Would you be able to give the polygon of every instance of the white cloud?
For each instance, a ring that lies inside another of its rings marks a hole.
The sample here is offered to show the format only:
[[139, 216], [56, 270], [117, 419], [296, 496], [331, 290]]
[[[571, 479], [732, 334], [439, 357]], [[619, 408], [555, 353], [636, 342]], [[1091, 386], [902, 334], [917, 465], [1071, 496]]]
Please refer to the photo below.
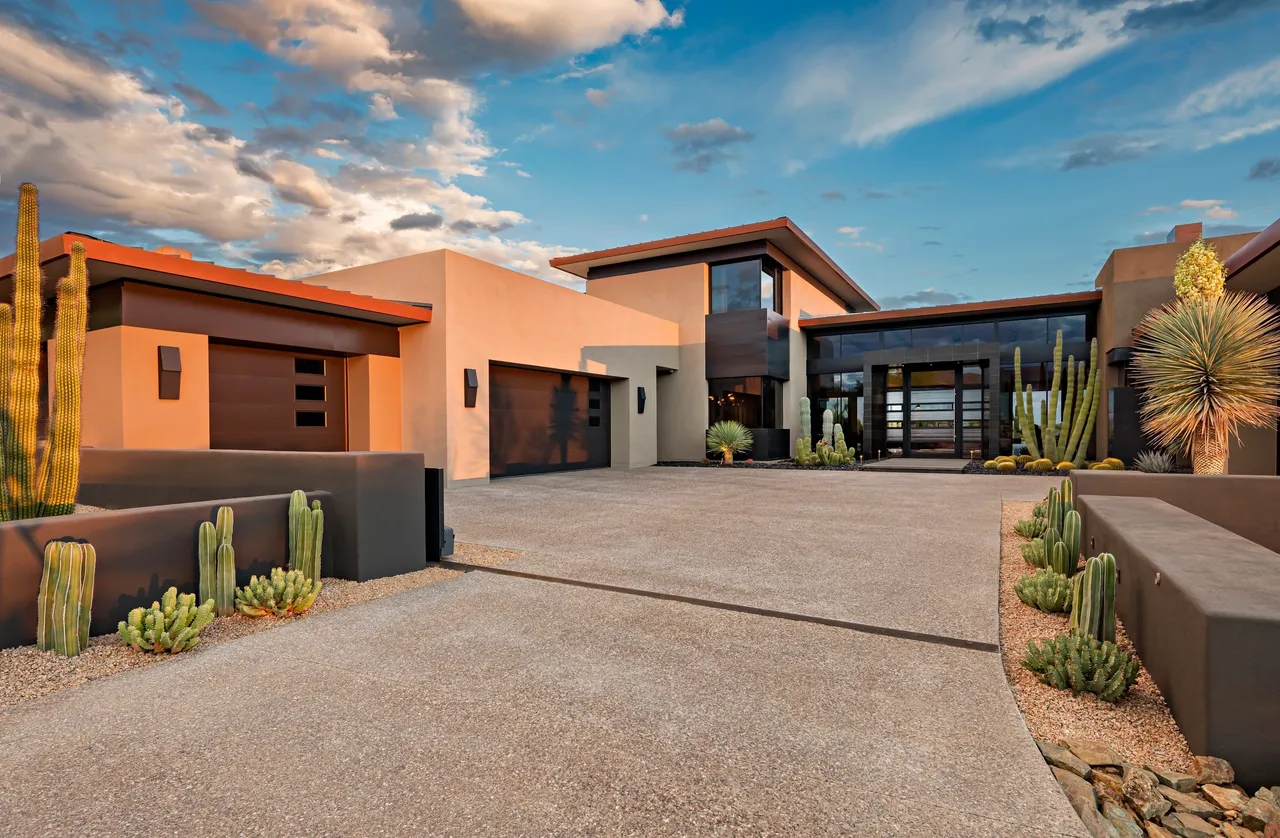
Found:
[[341, 159], [342, 156], [327, 148], [319, 147], [314, 150], [314, 152], [317, 156], [328, 159], [335, 160]]
[[860, 237], [862, 232], [866, 229], [864, 226], [845, 226], [839, 228], [838, 232], [856, 239]]
[[1238, 217], [1238, 212], [1231, 209], [1219, 206], [1215, 206], [1208, 209], [1205, 213], [1206, 217], [1217, 220], [1226, 220], [1233, 219]]
[[1280, 57], [1267, 63], [1233, 73], [1218, 81], [1200, 88], [1186, 97], [1174, 111], [1175, 118], [1185, 120], [1229, 110], [1237, 110], [1253, 104], [1261, 99], [1273, 98], [1280, 94]]
[[647, 223], [650, 217], [646, 214], [639, 214], [639, 220], [643, 223]]
[[1174, 205], [1153, 206], [1145, 210], [1143, 214], [1159, 214], [1187, 210], [1202, 211], [1205, 217], [1217, 220], [1226, 220], [1238, 217], [1238, 212], [1225, 206], [1227, 202], [1221, 199], [1185, 199]]
[[616, 42], [624, 37], [645, 34], [654, 29], [679, 27], [683, 22], [682, 11], [668, 12], [660, 0], [455, 0], [456, 4], [471, 21], [479, 33], [488, 39], [540, 45], [546, 52], [585, 53]]
[[573, 68], [552, 78], [551, 81], [557, 83], [590, 76], [601, 73], [605, 73], [612, 72], [616, 66], [612, 63], [606, 63], [587, 68], [579, 66], [576, 61], [571, 63]]
[[532, 178], [531, 174], [524, 170], [517, 170], [516, 173], [519, 177], [524, 178]]
[[387, 95], [380, 93], [376, 93], [371, 96], [369, 113], [371, 117], [380, 121], [399, 119], [394, 104]]
[[877, 252], [884, 252], [885, 248], [883, 241], [869, 241], [861, 240], [862, 233], [866, 230], [866, 226], [842, 226], [836, 231], [844, 236], [845, 240], [838, 242], [838, 246], [871, 249]]

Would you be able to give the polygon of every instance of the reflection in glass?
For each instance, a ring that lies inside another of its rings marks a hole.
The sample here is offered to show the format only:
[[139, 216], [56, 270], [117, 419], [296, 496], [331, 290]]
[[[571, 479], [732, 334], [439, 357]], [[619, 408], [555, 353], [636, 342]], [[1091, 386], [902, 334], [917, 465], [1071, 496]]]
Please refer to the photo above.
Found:
[[761, 299], [761, 261], [756, 259], [739, 262], [711, 266], [711, 313], [719, 313], [760, 308]]
[[883, 332], [883, 345], [885, 349], [909, 348], [911, 345], [911, 335], [910, 330], [904, 329], [890, 330]]
[[1047, 323], [1045, 318], [1033, 318], [1029, 319], [1000, 322], [998, 329], [1000, 341], [1002, 348], [1012, 348], [1021, 344], [1026, 345], [1046, 343]]
[[1084, 314], [1048, 318], [1047, 339], [1051, 342], [1056, 341], [1056, 334], [1058, 330], [1062, 331], [1064, 343], [1082, 342], [1086, 341], [1086, 319]]
[[708, 383], [709, 389], [709, 424], [724, 421], [737, 421], [749, 428], [777, 429], [781, 413], [781, 385], [776, 379], [757, 377], [710, 379]]
[[936, 326], [915, 328], [911, 330], [911, 343], [913, 347], [935, 347], [957, 345], [962, 342], [962, 327], [958, 325], [950, 325], [948, 326]]
[[996, 327], [994, 322], [965, 323], [962, 328], [962, 343], [983, 343], [996, 342]]

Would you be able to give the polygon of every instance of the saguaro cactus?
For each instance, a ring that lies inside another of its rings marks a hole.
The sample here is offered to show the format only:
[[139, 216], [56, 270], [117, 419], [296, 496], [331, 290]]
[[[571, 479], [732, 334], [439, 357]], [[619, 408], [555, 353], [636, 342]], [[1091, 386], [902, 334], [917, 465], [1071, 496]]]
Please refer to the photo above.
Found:
[[308, 508], [305, 492], [296, 489], [290, 497], [289, 518], [290, 569], [301, 571], [306, 579], [319, 580], [321, 575], [321, 557], [324, 517], [319, 500], [315, 500]]
[[69, 275], [56, 286], [58, 307], [54, 329], [57, 350], [51, 384], [53, 395], [48, 440], [42, 457], [37, 459], [37, 428], [40, 394], [39, 379], [43, 293], [39, 251], [37, 188], [28, 183], [20, 189], [12, 304], [0, 304], [0, 410], [7, 419], [0, 436], [0, 521], [73, 513], [78, 484], [82, 374], [87, 318], [87, 273], [83, 243], [76, 242], [72, 247]]
[[51, 541], [46, 545], [44, 553], [44, 568], [38, 596], [37, 648], [43, 651], [54, 651], [66, 656], [77, 656], [88, 643], [96, 564], [96, 553], [90, 544], [73, 541]]

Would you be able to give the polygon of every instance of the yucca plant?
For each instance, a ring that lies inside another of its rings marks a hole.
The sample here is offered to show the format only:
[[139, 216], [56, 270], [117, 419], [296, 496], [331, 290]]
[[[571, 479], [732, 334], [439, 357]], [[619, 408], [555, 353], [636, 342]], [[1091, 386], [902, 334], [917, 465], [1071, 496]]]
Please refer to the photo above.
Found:
[[1146, 473], [1172, 473], [1175, 466], [1174, 458], [1165, 451], [1143, 451], [1135, 457], [1133, 464], [1135, 470]]
[[751, 450], [753, 442], [752, 434], [742, 423], [730, 420], [715, 423], [708, 431], [706, 442], [708, 453], [717, 452], [722, 453], [724, 464], [732, 464], [734, 454], [741, 453]]
[[1280, 416], [1280, 319], [1263, 297], [1233, 292], [1218, 297], [1190, 297], [1179, 299], [1149, 313], [1138, 328], [1133, 364], [1134, 378], [1145, 399], [1141, 412], [1144, 429], [1161, 448], [1190, 449], [1195, 474], [1225, 474], [1229, 440], [1241, 425], [1272, 427]]

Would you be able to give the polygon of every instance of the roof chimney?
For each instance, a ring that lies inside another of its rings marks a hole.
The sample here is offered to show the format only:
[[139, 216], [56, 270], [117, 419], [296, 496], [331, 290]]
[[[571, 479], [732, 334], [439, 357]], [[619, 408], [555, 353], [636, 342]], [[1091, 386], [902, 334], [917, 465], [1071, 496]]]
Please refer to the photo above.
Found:
[[1166, 239], [1167, 243], [1179, 242], [1180, 243], [1187, 243], [1195, 241], [1203, 236], [1203, 223], [1199, 222], [1177, 225], [1171, 230]]
[[190, 260], [192, 257], [192, 252], [169, 246], [159, 246], [154, 249], [155, 253], [163, 255], [174, 256], [181, 258]]

